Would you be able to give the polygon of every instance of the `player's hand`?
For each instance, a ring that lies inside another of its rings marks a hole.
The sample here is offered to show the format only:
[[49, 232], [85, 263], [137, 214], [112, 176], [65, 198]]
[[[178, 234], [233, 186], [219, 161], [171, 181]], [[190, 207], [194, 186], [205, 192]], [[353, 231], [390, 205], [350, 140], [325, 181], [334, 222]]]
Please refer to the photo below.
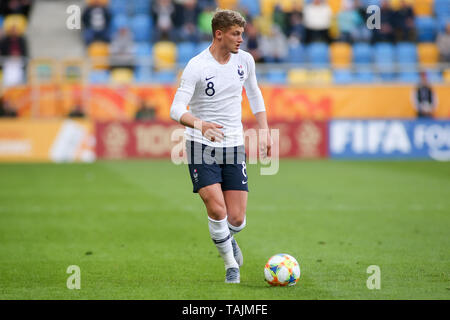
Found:
[[202, 122], [202, 126], [201, 130], [204, 137], [210, 141], [215, 142], [221, 142], [223, 139], [224, 135], [222, 131], [223, 126], [221, 125], [209, 122]]
[[271, 136], [269, 132], [269, 129], [263, 129], [265, 130], [260, 130], [259, 143], [259, 151], [262, 158], [272, 157], [271, 156], [271, 151], [273, 142]]

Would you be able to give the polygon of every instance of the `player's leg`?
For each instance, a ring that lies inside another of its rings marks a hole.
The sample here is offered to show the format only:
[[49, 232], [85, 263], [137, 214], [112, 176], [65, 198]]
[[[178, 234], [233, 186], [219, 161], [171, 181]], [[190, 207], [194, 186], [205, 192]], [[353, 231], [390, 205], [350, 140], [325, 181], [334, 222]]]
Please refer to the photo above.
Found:
[[217, 183], [212, 185], [206, 186], [198, 190], [198, 192], [204, 203], [208, 214], [208, 225], [211, 237], [224, 261], [226, 272], [227, 272], [225, 281], [229, 283], [240, 283], [239, 266], [234, 257], [233, 248], [231, 241], [232, 238], [228, 227], [227, 216], [227, 212], [224, 197], [219, 183]]
[[[233, 235], [241, 231], [246, 226], [246, 212], [248, 192], [248, 180], [246, 168], [246, 155], [244, 145], [225, 150], [227, 159], [234, 158], [232, 163], [227, 162], [222, 169], [222, 188], [227, 209], [228, 220], [228, 224], [232, 237], [232, 245], [235, 258], [239, 265], [242, 266], [243, 262], [243, 255]], [[228, 154], [231, 150], [232, 157]]]
[[248, 195], [248, 191], [234, 190], [227, 190], [223, 191], [223, 195], [227, 212], [229, 229], [233, 235], [241, 231], [245, 227], [246, 223], [246, 212]]
[[246, 225], [246, 211], [248, 195], [248, 191], [234, 190], [230, 190], [226, 191], [223, 191], [227, 213], [228, 219], [228, 225], [230, 232], [232, 236], [232, 241], [233, 253], [236, 260], [239, 266], [243, 266], [243, 256], [239, 246], [233, 235], [238, 233], [243, 230]]

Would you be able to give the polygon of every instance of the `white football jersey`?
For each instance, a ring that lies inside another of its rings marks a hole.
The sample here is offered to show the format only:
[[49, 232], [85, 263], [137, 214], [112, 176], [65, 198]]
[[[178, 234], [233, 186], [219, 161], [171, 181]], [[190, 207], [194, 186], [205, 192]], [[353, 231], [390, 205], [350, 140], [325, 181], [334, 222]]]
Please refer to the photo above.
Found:
[[[204, 121], [215, 123], [223, 126], [224, 138], [222, 142], [213, 142], [206, 139], [199, 130], [187, 127], [185, 133], [186, 139], [217, 147], [230, 147], [244, 144], [242, 120], [242, 92], [245, 87], [253, 114], [265, 111], [264, 101], [256, 80], [255, 67], [255, 62], [252, 56], [247, 52], [239, 50], [237, 54], [232, 54], [227, 64], [220, 64], [212, 55], [208, 48], [190, 60], [184, 70], [170, 112], [172, 119], [179, 121], [184, 112], [190, 112], [196, 117]], [[189, 104], [189, 111], [186, 109]]]

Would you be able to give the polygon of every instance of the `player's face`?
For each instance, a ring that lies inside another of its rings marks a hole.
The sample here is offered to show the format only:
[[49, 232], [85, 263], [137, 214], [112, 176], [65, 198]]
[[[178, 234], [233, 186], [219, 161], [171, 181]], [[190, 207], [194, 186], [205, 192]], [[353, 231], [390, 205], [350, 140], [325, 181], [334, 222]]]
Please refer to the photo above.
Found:
[[228, 49], [228, 51], [235, 54], [239, 52], [238, 51], [243, 40], [242, 35], [243, 37], [244, 28], [239, 26], [231, 26], [223, 35], [224, 46]]

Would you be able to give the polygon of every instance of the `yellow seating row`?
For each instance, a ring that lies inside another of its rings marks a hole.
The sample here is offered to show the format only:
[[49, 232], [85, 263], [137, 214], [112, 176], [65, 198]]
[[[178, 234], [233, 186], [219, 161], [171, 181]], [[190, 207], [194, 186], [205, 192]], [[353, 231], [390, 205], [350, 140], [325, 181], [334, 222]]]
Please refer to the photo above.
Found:
[[20, 35], [24, 34], [27, 28], [27, 20], [25, 16], [20, 14], [12, 14], [6, 16], [3, 23], [3, 29], [7, 35], [8, 34], [12, 31], [10, 30], [14, 29]]
[[[177, 54], [177, 48], [175, 43], [167, 41], [156, 42], [153, 48], [153, 60], [154, 64], [157, 69], [170, 69], [174, 67], [176, 62]], [[107, 69], [108, 65], [107, 63], [107, 59], [109, 56], [109, 44], [102, 42], [94, 42], [87, 48], [88, 56], [93, 60], [93, 69]]]

